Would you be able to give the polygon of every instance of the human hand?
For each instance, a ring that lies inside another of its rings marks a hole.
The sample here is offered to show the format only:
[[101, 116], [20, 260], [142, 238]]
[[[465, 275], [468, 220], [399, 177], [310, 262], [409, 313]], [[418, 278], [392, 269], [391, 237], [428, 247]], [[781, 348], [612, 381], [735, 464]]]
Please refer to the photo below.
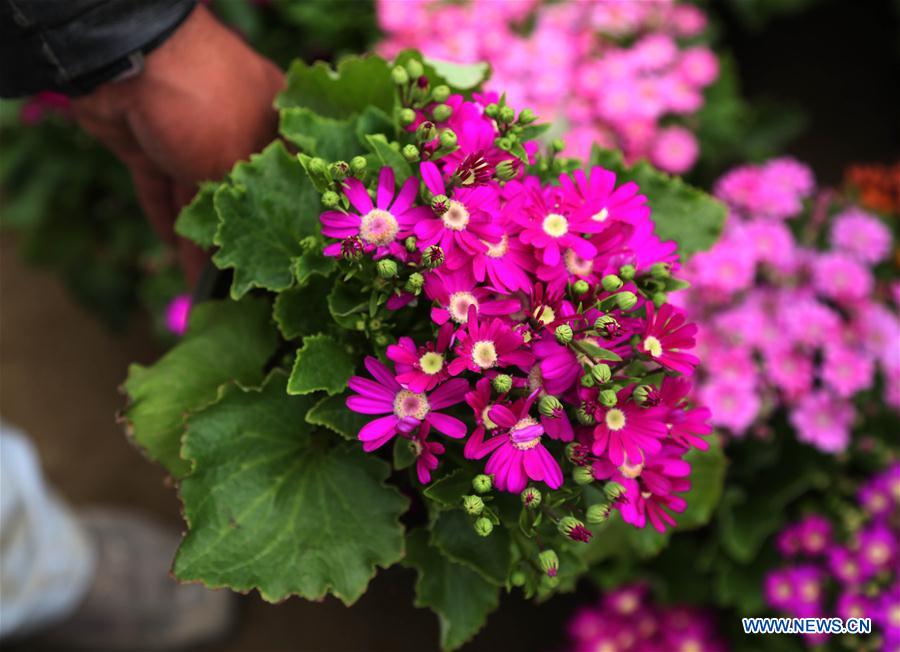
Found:
[[73, 102], [73, 114], [81, 126], [111, 149], [129, 167], [141, 206], [160, 237], [177, 248], [179, 259], [191, 286], [196, 283], [207, 259], [205, 253], [188, 241], [175, 237], [174, 225], [179, 209], [193, 197], [200, 181], [220, 179], [238, 161], [261, 149], [276, 136], [278, 117], [271, 103], [284, 84], [284, 74], [271, 62], [255, 52], [230, 30], [219, 23], [205, 7], [199, 5], [177, 30], [146, 58], [144, 70], [134, 78], [105, 84]]

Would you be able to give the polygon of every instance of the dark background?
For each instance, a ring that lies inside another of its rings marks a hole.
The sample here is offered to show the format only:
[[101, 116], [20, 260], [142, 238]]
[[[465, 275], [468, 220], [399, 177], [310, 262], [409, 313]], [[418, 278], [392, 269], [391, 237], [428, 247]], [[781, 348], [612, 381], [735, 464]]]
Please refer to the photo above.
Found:
[[[5, 419], [27, 430], [38, 445], [49, 480], [75, 505], [98, 504], [136, 508], [173, 527], [181, 527], [178, 503], [160, 468], [147, 461], [128, 444], [112, 416], [122, 403], [116, 390], [132, 360], [150, 364], [159, 354], [141, 317], [126, 335], [114, 336], [72, 302], [54, 275], [26, 268], [19, 260], [10, 238], [4, 237], [0, 253], [0, 411]], [[712, 5], [724, 21], [720, 37], [737, 59], [746, 97], [799, 107], [808, 117], [806, 132], [787, 147], [787, 152], [812, 165], [821, 183], [838, 184], [848, 163], [864, 161], [894, 162], [900, 152], [900, 79], [897, 8], [893, 1], [813, 1], [805, 13], [771, 18], [762, 28], [752, 29], [742, 22], [733, 2]], [[242, 598], [241, 618], [230, 639], [212, 647], [217, 650], [420, 651], [437, 649], [437, 620], [429, 611], [412, 608], [413, 572], [397, 569], [379, 573], [367, 594], [350, 610], [332, 598], [318, 605], [295, 599], [274, 607], [263, 603], [256, 594]], [[565, 621], [577, 604], [595, 598], [595, 591], [584, 583], [576, 595], [561, 596], [539, 607], [510, 595], [465, 651], [550, 650], [562, 648]]]

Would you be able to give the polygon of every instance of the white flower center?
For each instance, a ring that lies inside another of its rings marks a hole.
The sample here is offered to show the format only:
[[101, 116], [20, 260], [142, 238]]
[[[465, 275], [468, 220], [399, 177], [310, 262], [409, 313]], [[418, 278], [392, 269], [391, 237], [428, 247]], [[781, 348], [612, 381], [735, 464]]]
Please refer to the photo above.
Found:
[[568, 221], [566, 217], [557, 213], [548, 214], [543, 220], [542, 225], [543, 231], [548, 235], [554, 238], [559, 238], [565, 235], [568, 231]]
[[544, 325], [548, 325], [554, 322], [556, 319], [555, 311], [548, 305], [543, 305], [536, 308], [533, 313], [534, 318]]
[[472, 293], [464, 291], [460, 291], [450, 295], [448, 308], [452, 319], [458, 323], [465, 323], [468, 318], [468, 310], [470, 306], [475, 306], [477, 312], [479, 308], [479, 303]]
[[442, 370], [444, 362], [443, 356], [435, 352], [427, 352], [419, 358], [419, 366], [423, 372], [429, 375], [433, 375], [438, 373]]
[[448, 204], [448, 208], [441, 218], [446, 228], [456, 231], [464, 230], [469, 222], [470, 215], [464, 204], [455, 200], [450, 200]]
[[[526, 441], [518, 442], [512, 439], [511, 440], [512, 445], [519, 450], [528, 450], [534, 448], [540, 443], [541, 438], [540, 434], [532, 439]], [[534, 419], [530, 417], [526, 417], [519, 420], [510, 431], [511, 435], [516, 432], [528, 427], [537, 425], [538, 422]]]
[[564, 260], [567, 271], [571, 274], [579, 276], [588, 276], [593, 270], [594, 261], [589, 259], [584, 259], [577, 255], [573, 250], [569, 249], [564, 253]]
[[496, 364], [498, 357], [494, 343], [489, 340], [483, 340], [475, 343], [472, 349], [472, 359], [477, 365], [483, 369], [487, 369], [492, 367]]
[[483, 244], [487, 245], [487, 250], [486, 255], [491, 258], [501, 258], [506, 254], [509, 248], [509, 237], [504, 233], [500, 241], [496, 243], [492, 243], [482, 240]]
[[626, 417], [624, 412], [618, 408], [611, 408], [606, 412], [605, 421], [607, 428], [612, 431], [620, 431], [626, 426]]
[[374, 209], [362, 217], [360, 227], [360, 236], [365, 242], [379, 246], [385, 246], [394, 241], [399, 229], [399, 225], [395, 217], [387, 211], [380, 209]]
[[491, 430], [497, 427], [497, 424], [490, 419], [489, 414], [490, 409], [492, 406], [492, 404], [488, 404], [482, 411], [482, 421], [486, 429]]
[[640, 476], [644, 467], [644, 463], [632, 464], [626, 458], [625, 462], [617, 468], [624, 477], [632, 479], [636, 478]]
[[604, 207], [590, 218], [594, 221], [600, 222], [604, 222], [609, 216], [608, 208]]
[[535, 364], [528, 373], [527, 380], [529, 391], [532, 392], [537, 389], [541, 389], [543, 386], [543, 379], [539, 364]]
[[394, 414], [399, 418], [413, 417], [418, 420], [423, 420], [429, 411], [430, 407], [426, 395], [412, 392], [408, 390], [400, 390], [396, 395], [394, 401]]
[[653, 336], [649, 336], [645, 338], [643, 345], [644, 349], [649, 353], [651, 357], [657, 358], [661, 356], [663, 352], [663, 349], [660, 340]]

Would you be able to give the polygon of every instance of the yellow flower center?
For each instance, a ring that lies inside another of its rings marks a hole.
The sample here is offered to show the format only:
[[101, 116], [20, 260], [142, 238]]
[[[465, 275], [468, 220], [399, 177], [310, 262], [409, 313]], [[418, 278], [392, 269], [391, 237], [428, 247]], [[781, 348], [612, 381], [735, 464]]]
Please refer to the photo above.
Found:
[[566, 217], [557, 213], [548, 214], [543, 220], [542, 225], [543, 231], [548, 235], [554, 238], [559, 238], [565, 235], [568, 231], [568, 221]]
[[605, 421], [607, 428], [612, 431], [620, 431], [626, 426], [626, 417], [624, 412], [618, 408], [611, 408], [606, 412]]
[[468, 318], [468, 311], [469, 307], [474, 305], [477, 311], [479, 307], [479, 303], [472, 293], [464, 291], [460, 291], [450, 295], [448, 309], [453, 320], [457, 323], [465, 323]]
[[892, 628], [896, 628], [900, 627], [900, 604], [894, 604], [889, 607], [888, 612], [888, 620]]
[[400, 418], [412, 417], [419, 420], [423, 420], [429, 411], [430, 407], [426, 395], [412, 392], [408, 390], [401, 390], [396, 395], [394, 401], [394, 415]]
[[[537, 436], [527, 441], [521, 442], [512, 441], [513, 446], [519, 450], [528, 450], [534, 448], [540, 443], [541, 437]], [[519, 420], [510, 431], [510, 435], [527, 427], [537, 425], [537, 421], [530, 417], [526, 417]]]
[[533, 313], [534, 318], [544, 325], [548, 325], [552, 323], [557, 319], [554, 310], [549, 306], [545, 305], [543, 306], [538, 306]]
[[360, 237], [366, 242], [378, 246], [385, 246], [393, 242], [399, 229], [399, 225], [395, 217], [387, 211], [380, 209], [374, 209], [361, 218], [360, 231]]
[[482, 421], [486, 429], [491, 430], [497, 427], [497, 424], [489, 418], [489, 411], [493, 404], [488, 404], [482, 412]]
[[438, 373], [442, 370], [444, 362], [443, 356], [435, 352], [427, 352], [419, 358], [419, 366], [423, 372], [429, 375], [433, 375]]
[[691, 639], [682, 642], [679, 648], [679, 652], [703, 652], [703, 649], [700, 643], [695, 640]]
[[475, 363], [483, 369], [491, 368], [496, 364], [498, 357], [494, 343], [489, 340], [484, 340], [474, 343], [472, 351], [472, 358]]
[[567, 271], [571, 274], [579, 276], [588, 276], [593, 270], [594, 261], [589, 259], [584, 259], [577, 255], [573, 250], [569, 249], [564, 253], [564, 260]]
[[868, 559], [872, 564], [880, 565], [886, 562], [890, 556], [890, 551], [884, 543], [877, 542], [869, 546], [865, 552]]
[[604, 207], [590, 218], [594, 221], [600, 222], [604, 222], [609, 216], [608, 208]]
[[639, 477], [644, 467], [644, 463], [632, 464], [627, 460], [620, 466], [618, 468], [622, 475], [628, 478], [633, 479]]
[[803, 584], [800, 591], [802, 599], [806, 602], [813, 602], [818, 600], [820, 592], [819, 585], [813, 581], [808, 581]]
[[501, 258], [506, 254], [509, 248], [509, 238], [505, 233], [498, 243], [492, 243], [482, 240], [483, 244], [487, 246], [486, 256], [493, 258]]
[[649, 336], [645, 338], [643, 345], [645, 350], [649, 353], [651, 357], [657, 358], [662, 355], [663, 349], [660, 340], [653, 336]]
[[449, 229], [456, 231], [464, 230], [469, 222], [470, 216], [469, 212], [463, 204], [455, 200], [450, 200], [446, 211], [441, 218], [445, 226]]

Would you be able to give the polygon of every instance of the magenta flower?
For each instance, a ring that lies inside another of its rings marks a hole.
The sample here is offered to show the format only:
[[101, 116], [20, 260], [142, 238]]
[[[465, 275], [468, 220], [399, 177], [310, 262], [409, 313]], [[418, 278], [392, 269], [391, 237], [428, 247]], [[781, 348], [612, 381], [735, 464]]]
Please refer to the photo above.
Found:
[[625, 390], [619, 393], [619, 403], [613, 408], [599, 408], [595, 414], [597, 422], [593, 432], [594, 437], [592, 450], [595, 455], [602, 455], [606, 453], [613, 464], [620, 466], [627, 461], [632, 464], [640, 464], [650, 455], [657, 453], [662, 449], [661, 441], [666, 435], [668, 430], [664, 421], [665, 417], [664, 409], [658, 408], [643, 408], [630, 401], [629, 391]]
[[[418, 221], [432, 216], [430, 208], [413, 206], [418, 190], [418, 183], [415, 177], [408, 178], [395, 197], [395, 182], [393, 170], [389, 167], [383, 167], [380, 172], [375, 204], [371, 199], [362, 182], [354, 178], [348, 178], [344, 183], [343, 191], [355, 212], [327, 211], [319, 217], [322, 224], [322, 234], [328, 237], [342, 239], [356, 237], [360, 239], [366, 252], [374, 252], [377, 259], [395, 251], [403, 251], [398, 242], [413, 234], [414, 226]], [[329, 256], [341, 256], [341, 242], [326, 246], [325, 254]]]
[[513, 298], [500, 298], [489, 288], [477, 285], [471, 272], [464, 268], [452, 271], [436, 270], [426, 275], [424, 289], [426, 297], [439, 304], [431, 309], [432, 320], [441, 326], [451, 320], [459, 325], [467, 322], [470, 308], [474, 308], [477, 314], [491, 316], [507, 315], [520, 311], [520, 300]]
[[896, 565], [899, 541], [894, 533], [885, 525], [881, 523], [874, 523], [867, 527], [858, 534], [857, 542], [859, 551], [857, 556], [860, 566], [861, 579], [865, 580], [884, 570], [896, 569]]
[[175, 297], [170, 301], [166, 309], [166, 326], [170, 332], [179, 336], [183, 335], [187, 330], [192, 302], [191, 296], [187, 294], [183, 294]]
[[651, 301], [645, 304], [647, 315], [647, 327], [637, 348], [660, 365], [686, 375], [691, 375], [699, 360], [694, 356], [683, 351], [695, 347], [696, 324], [689, 323], [684, 313], [670, 304], [664, 304], [656, 311]]
[[483, 374], [486, 370], [501, 367], [515, 366], [525, 371], [534, 363], [534, 355], [524, 347], [524, 342], [521, 336], [508, 325], [496, 317], [489, 322], [479, 322], [474, 306], [469, 308], [468, 322], [465, 329], [458, 332], [458, 344], [454, 350], [458, 357], [451, 361], [448, 372], [455, 377], [466, 370]]
[[856, 208], [851, 208], [834, 217], [830, 233], [830, 242], [833, 249], [845, 251], [862, 262], [871, 265], [882, 261], [889, 255], [892, 243], [892, 237], [890, 229], [877, 217]]
[[837, 399], [826, 392], [818, 391], [807, 395], [792, 409], [789, 419], [791, 424], [796, 430], [798, 440], [808, 443], [825, 452], [835, 453], [843, 451], [849, 443], [850, 427], [854, 418], [854, 410], [851, 404]]
[[427, 441], [427, 437], [429, 429], [427, 424], [423, 423], [419, 429], [419, 433], [412, 438], [412, 444], [416, 457], [416, 471], [419, 482], [423, 484], [428, 484], [431, 480], [431, 472], [435, 470], [439, 464], [438, 456], [445, 452], [445, 447], [440, 443]]
[[659, 402], [667, 409], [664, 420], [670, 435], [675, 442], [686, 448], [693, 447], [703, 451], [709, 449], [709, 443], [700, 435], [708, 435], [712, 430], [710, 423], [711, 411], [705, 407], [688, 408], [686, 402], [691, 394], [692, 386], [691, 382], [684, 378], [664, 377], [659, 392]]
[[685, 128], [676, 126], [672, 126], [660, 130], [652, 146], [650, 157], [651, 162], [660, 168], [676, 174], [682, 174], [690, 170], [694, 165], [699, 155], [699, 144], [692, 132]]
[[674, 527], [676, 523], [670, 512], [683, 512], [688, 504], [683, 497], [674, 494], [686, 492], [690, 489], [690, 482], [687, 478], [690, 473], [690, 465], [680, 458], [684, 451], [673, 445], [662, 449], [659, 453], [648, 458], [646, 463], [631, 464], [627, 462], [618, 468], [622, 476], [618, 481], [626, 488], [620, 507], [623, 520], [642, 529], [648, 520], [658, 532], [664, 532], [667, 527]]
[[423, 346], [417, 347], [414, 341], [408, 337], [402, 337], [398, 340], [398, 344], [388, 346], [386, 353], [387, 357], [395, 363], [395, 368], [397, 373], [396, 380], [414, 392], [421, 393], [429, 391], [449, 378], [445, 355], [450, 343], [452, 335], [452, 327], [446, 324], [438, 332], [437, 342], [428, 342]]
[[874, 365], [872, 359], [858, 351], [838, 343], [826, 346], [822, 370], [822, 378], [837, 396], [846, 399], [861, 391], [870, 387], [874, 380]]
[[429, 394], [414, 392], [403, 387], [385, 365], [373, 357], [366, 357], [365, 362], [366, 368], [375, 380], [357, 376], [352, 377], [349, 381], [349, 388], [358, 393], [349, 397], [346, 402], [348, 408], [358, 413], [387, 415], [371, 421], [360, 430], [358, 437], [363, 443], [363, 449], [369, 452], [381, 447], [399, 433], [408, 434], [425, 423], [451, 438], [463, 438], [466, 433], [466, 426], [462, 421], [437, 411], [451, 406], [463, 401], [469, 384], [461, 379], [453, 379], [443, 384]]

